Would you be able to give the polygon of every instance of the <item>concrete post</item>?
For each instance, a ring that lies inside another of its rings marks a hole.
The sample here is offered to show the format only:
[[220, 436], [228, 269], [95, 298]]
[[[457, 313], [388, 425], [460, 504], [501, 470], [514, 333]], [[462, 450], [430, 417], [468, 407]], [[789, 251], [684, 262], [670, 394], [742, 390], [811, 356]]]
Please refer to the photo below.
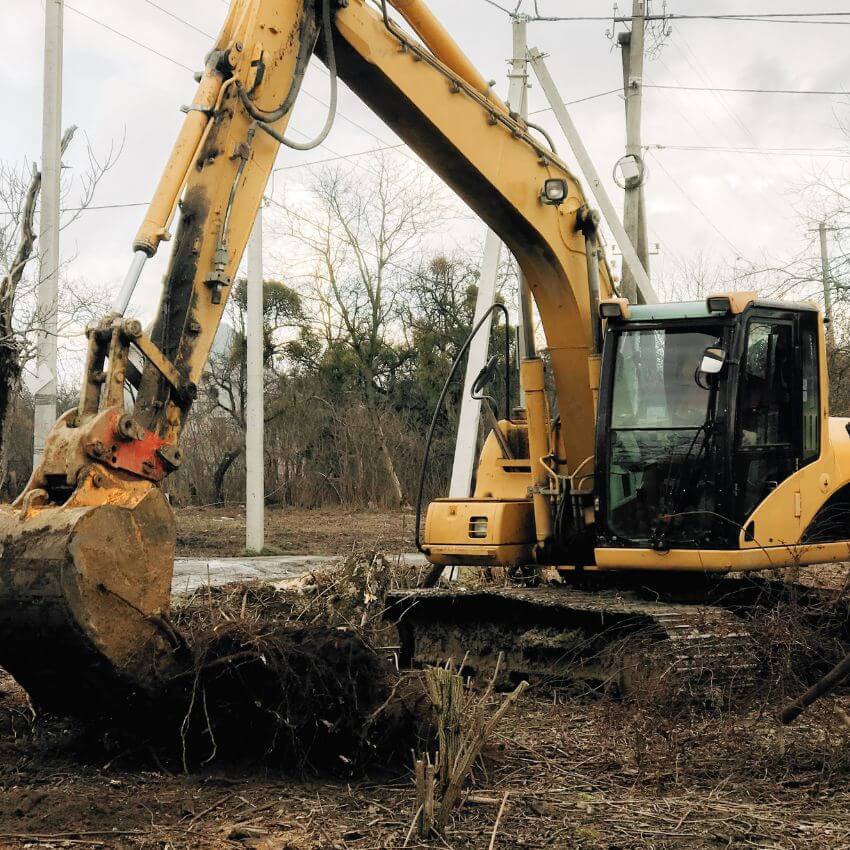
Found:
[[45, 44], [44, 61], [41, 210], [38, 245], [39, 251], [39, 282], [37, 298], [37, 318], [40, 328], [37, 345], [37, 371], [35, 389], [34, 445], [33, 450], [34, 466], [40, 462], [46, 437], [56, 421], [57, 367], [57, 340], [58, 280], [60, 260], [60, 206], [63, 33], [64, 0], [45, 0]]
[[[492, 319], [491, 313], [470, 345], [468, 356], [449, 493], [450, 498], [467, 498], [470, 494], [477, 445], [481, 400], [472, 398], [471, 391], [475, 379], [487, 360]], [[484, 256], [472, 326], [476, 325], [494, 302], [498, 268], [503, 244], [495, 233], [488, 229], [485, 245]]]
[[264, 406], [263, 357], [263, 259], [262, 208], [259, 209], [248, 246], [247, 305], [245, 322], [247, 339], [246, 372], [246, 550], [259, 553], [265, 548], [264, 519]]
[[[450, 498], [467, 498], [470, 494], [477, 446], [481, 401], [471, 398], [471, 386], [487, 360], [491, 322], [489, 319], [478, 333], [470, 348], [467, 362], [449, 494]], [[527, 112], [527, 90], [528, 82], [526, 26], [527, 18], [519, 14], [513, 21], [513, 54], [509, 82], [509, 105], [511, 110], [525, 116]], [[473, 321], [473, 327], [494, 302], [502, 243], [493, 231], [488, 229]], [[528, 331], [531, 325], [530, 314], [530, 295], [524, 281], [520, 278], [519, 312], [520, 316], [518, 338], [521, 352], [527, 347]]]
[[658, 303], [658, 298], [652, 287], [645, 270], [594, 165], [577, 129], [557, 89], [544, 60], [544, 55], [537, 48], [531, 48], [529, 53], [532, 67], [544, 93], [579, 165], [586, 182], [597, 203], [623, 254], [624, 268], [629, 267], [637, 283], [638, 291], [645, 303]]

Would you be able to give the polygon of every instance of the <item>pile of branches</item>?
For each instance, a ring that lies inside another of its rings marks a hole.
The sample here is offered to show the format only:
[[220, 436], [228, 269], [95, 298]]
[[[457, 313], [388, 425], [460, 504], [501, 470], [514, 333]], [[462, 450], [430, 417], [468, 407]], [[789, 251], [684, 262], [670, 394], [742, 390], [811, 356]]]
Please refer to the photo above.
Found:
[[405, 573], [378, 554], [355, 554], [340, 565], [280, 586], [242, 582], [219, 588], [203, 587], [174, 607], [170, 621], [182, 644], [182, 672], [167, 681], [140, 723], [138, 710], [119, 724], [144, 737], [144, 745], [158, 760], [179, 761], [185, 769], [219, 760], [266, 763], [298, 772], [353, 772], [368, 766], [398, 764], [429, 735], [429, 703], [420, 677], [398, 672], [394, 656], [379, 644], [387, 629], [381, 617], [385, 592], [405, 579]]
[[843, 594], [821, 589], [810, 591], [803, 589], [791, 588], [788, 596], [776, 604], [757, 608], [746, 624], [755, 647], [760, 669], [758, 698], [762, 705], [772, 711], [804, 691], [822, 677], [850, 651], [850, 604]]

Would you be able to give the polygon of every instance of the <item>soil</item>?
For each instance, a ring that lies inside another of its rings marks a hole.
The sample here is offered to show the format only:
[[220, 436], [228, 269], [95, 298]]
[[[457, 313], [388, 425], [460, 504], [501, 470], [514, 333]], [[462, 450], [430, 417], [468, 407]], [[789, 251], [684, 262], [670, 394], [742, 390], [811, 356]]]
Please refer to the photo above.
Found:
[[[123, 741], [91, 737], [68, 721], [34, 720], [24, 693], [0, 671], [0, 848], [118, 848], [122, 850], [383, 850], [427, 847], [454, 850], [509, 850], [516, 847], [567, 850], [850, 850], [850, 698], [844, 695], [825, 697], [791, 727], [781, 727], [773, 717], [781, 698], [731, 709], [667, 706], [656, 701], [628, 702], [605, 696], [570, 697], [543, 687], [529, 690], [499, 728], [473, 778], [465, 800], [444, 834], [423, 842], [410, 830], [416, 807], [412, 771], [403, 766], [392, 773], [304, 775], [245, 756], [181, 771], [179, 764], [162, 762], [155, 752], [128, 751]], [[410, 518], [400, 514], [282, 511], [270, 519], [273, 545], [315, 554], [345, 552], [366, 541], [389, 552], [409, 548]], [[182, 553], [238, 554], [242, 545], [240, 510], [178, 511]], [[830, 572], [831, 586], [844, 586], [847, 574]]]
[[[386, 511], [358, 511], [338, 509], [269, 508], [266, 514], [266, 544], [269, 554], [346, 555], [356, 548], [393, 553], [414, 551], [413, 539], [414, 517], [410, 513]], [[245, 544], [244, 507], [236, 506], [223, 508], [179, 508], [175, 510], [177, 529], [177, 557], [236, 556], [244, 554]]]
[[[530, 692], [502, 727], [482, 766], [477, 770], [472, 791], [445, 834], [427, 844], [412, 836], [407, 847], [489, 848], [586, 848], [596, 850], [755, 848], [850, 848], [850, 730], [837, 720], [836, 706], [850, 709], [847, 699], [825, 700], [798, 725], [782, 730], [768, 714], [750, 711], [739, 715], [666, 714], [648, 706], [630, 705], [608, 699], [559, 701], [550, 694]], [[128, 765], [119, 752], [94, 758], [75, 734], [57, 723], [32, 733], [24, 695], [7, 679], [0, 700], [0, 848], [255, 848], [262, 850], [384, 850], [403, 847], [413, 815], [413, 781], [410, 774], [333, 780], [305, 779], [250, 764], [175, 774], [153, 766]], [[502, 801], [506, 801], [493, 845], [491, 839]]]

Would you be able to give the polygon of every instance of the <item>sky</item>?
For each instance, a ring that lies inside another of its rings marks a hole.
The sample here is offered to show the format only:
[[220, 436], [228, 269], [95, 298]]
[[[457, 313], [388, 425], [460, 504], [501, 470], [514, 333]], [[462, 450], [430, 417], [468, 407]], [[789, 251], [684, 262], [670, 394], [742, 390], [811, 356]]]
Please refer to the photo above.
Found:
[[[850, 146], [840, 127], [850, 119], [850, 97], [646, 89], [642, 140], [648, 147], [647, 209], [651, 240], [660, 251], [651, 258], [654, 279], [673, 279], [682, 265], [699, 255], [734, 266], [767, 259], [779, 265], [787, 258], [816, 250], [799, 191], [820, 173], [839, 174], [849, 161]], [[77, 124], [81, 131], [65, 161], [70, 177], [86, 169], [86, 139], [98, 156], [124, 144], [117, 162], [98, 187], [95, 206], [63, 233], [63, 256], [70, 260], [68, 276], [99, 287], [117, 288], [131, 258], [130, 245], [144, 211], [142, 205], [151, 195], [181, 122], [180, 105], [191, 102], [195, 87], [190, 69], [198, 69], [228, 8], [223, 0], [125, 0], [72, 0], [65, 12], [63, 125]], [[850, 86], [849, 26], [674, 19], [662, 43], [648, 56], [643, 80], [646, 84], [719, 88], [773, 88], [847, 91]], [[0, 66], [1, 161], [22, 163], [40, 156], [44, 0], [0, 0], [5, 60]], [[621, 58], [608, 21], [530, 22], [529, 43], [549, 54], [548, 65], [565, 101], [572, 101], [616, 89], [622, 84]], [[431, 0], [431, 7], [487, 79], [496, 79], [504, 97], [512, 31], [509, 17], [487, 0]], [[309, 177], [310, 162], [393, 144], [398, 139], [343, 86], [338, 119], [325, 145], [310, 153], [282, 150], [272, 192], [279, 198]], [[609, 176], [626, 143], [623, 98], [616, 92], [570, 106], [571, 114], [618, 207], [623, 199]], [[842, 0], [668, 0], [668, 11], [674, 14], [842, 11]], [[538, 0], [539, 11], [547, 15], [612, 15], [609, 0]], [[167, 249], [147, 269], [131, 311], [144, 318], [155, 306]], [[300, 98], [291, 127], [312, 136], [324, 123], [325, 107], [307, 97]], [[532, 79], [529, 108], [565, 149], [566, 145], [549, 111], [541, 90]], [[305, 89], [326, 102], [327, 75], [310, 70]], [[472, 217], [463, 224], [463, 241], [483, 239], [483, 226]], [[458, 240], [457, 223], [444, 233], [447, 247]], [[774, 149], [774, 154], [740, 152], [740, 148]], [[517, 0], [499, 0], [515, 9]]]

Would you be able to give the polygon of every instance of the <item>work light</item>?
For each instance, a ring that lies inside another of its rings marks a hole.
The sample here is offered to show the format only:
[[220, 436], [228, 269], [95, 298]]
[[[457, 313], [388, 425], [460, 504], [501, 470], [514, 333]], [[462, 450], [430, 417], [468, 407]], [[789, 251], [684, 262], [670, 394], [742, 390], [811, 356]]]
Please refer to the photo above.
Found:
[[730, 312], [732, 308], [731, 299], [727, 296], [712, 296], [707, 299], [707, 308], [709, 312], [717, 312], [726, 313]]
[[556, 206], [560, 205], [567, 199], [568, 190], [566, 180], [559, 178], [550, 178], [545, 181], [541, 195], [541, 199], [543, 203]]

